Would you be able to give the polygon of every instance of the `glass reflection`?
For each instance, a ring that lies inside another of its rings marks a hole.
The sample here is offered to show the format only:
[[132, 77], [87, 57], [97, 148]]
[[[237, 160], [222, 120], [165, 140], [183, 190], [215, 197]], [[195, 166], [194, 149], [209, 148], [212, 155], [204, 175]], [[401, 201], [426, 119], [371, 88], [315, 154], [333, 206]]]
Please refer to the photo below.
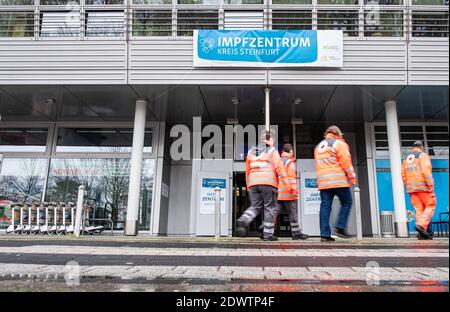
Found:
[[[73, 152], [90, 153], [130, 153], [132, 148], [133, 129], [91, 128], [60, 128], [59, 131], [56, 152], [60, 152], [69, 153]], [[144, 153], [152, 153], [152, 132], [150, 128], [145, 131], [144, 148]]]
[[[92, 205], [91, 217], [98, 218], [110, 218], [113, 220], [115, 229], [123, 229], [125, 224], [128, 195], [130, 164], [129, 159], [51, 159], [46, 196], [46, 201], [55, 202], [76, 202], [77, 194], [79, 185], [84, 185], [87, 193], [86, 198]], [[139, 229], [144, 230], [149, 230], [153, 186], [154, 170], [154, 163], [153, 159], [147, 159], [143, 161], [139, 218]]]
[[17, 202], [26, 202], [39, 201], [41, 200], [44, 187], [45, 177], [46, 159], [34, 158], [5, 158], [0, 164], [0, 200], [7, 200]]

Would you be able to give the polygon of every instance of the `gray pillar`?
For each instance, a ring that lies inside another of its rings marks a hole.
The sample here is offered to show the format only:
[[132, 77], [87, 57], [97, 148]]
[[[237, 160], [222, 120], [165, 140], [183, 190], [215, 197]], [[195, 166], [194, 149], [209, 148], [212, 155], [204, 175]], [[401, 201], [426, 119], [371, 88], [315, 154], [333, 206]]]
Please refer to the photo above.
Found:
[[141, 178], [143, 153], [145, 130], [146, 111], [147, 101], [143, 99], [137, 99], [136, 104], [135, 117], [133, 133], [132, 151], [130, 169], [130, 177], [127, 210], [127, 214], [125, 228], [125, 235], [136, 236], [138, 232], [138, 218], [140, 194]]
[[385, 103], [386, 120], [388, 140], [391, 175], [394, 204], [395, 214], [395, 231], [397, 237], [409, 237], [408, 225], [406, 215], [406, 208], [404, 192], [404, 187], [401, 175], [401, 166], [402, 162], [401, 155], [401, 145], [395, 100], [387, 100]]

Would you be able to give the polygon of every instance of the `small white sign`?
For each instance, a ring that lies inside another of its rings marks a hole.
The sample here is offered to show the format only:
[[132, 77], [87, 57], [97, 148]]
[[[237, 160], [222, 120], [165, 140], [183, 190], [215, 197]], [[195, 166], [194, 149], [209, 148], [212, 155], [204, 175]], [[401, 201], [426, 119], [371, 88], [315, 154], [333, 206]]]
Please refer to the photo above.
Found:
[[317, 187], [317, 178], [315, 173], [311, 172], [302, 173], [302, 180], [301, 182], [302, 192], [303, 210], [305, 215], [315, 215], [319, 214], [320, 210], [320, 202], [321, 204], [320, 196], [320, 192]]
[[203, 178], [202, 180], [200, 196], [200, 214], [215, 214], [215, 188], [219, 187], [221, 190], [220, 198], [221, 214], [225, 214], [226, 200], [225, 202], [226, 192], [226, 179], [208, 178]]

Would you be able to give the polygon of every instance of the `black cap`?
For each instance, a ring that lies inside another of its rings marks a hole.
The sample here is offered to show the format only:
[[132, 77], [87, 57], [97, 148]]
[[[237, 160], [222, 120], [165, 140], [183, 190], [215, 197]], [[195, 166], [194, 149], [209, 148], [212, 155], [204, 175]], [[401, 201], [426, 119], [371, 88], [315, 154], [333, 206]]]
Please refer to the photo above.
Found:
[[420, 141], [415, 141], [413, 144], [414, 147], [423, 147], [423, 143]]

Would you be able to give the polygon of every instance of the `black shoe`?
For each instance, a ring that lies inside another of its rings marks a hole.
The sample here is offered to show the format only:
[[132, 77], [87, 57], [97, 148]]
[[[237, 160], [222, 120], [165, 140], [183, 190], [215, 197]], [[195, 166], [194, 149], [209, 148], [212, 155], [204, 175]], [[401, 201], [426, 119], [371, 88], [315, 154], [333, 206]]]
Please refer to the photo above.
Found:
[[263, 241], [278, 241], [278, 238], [274, 236], [270, 237], [265, 237], [264, 236]]
[[321, 242], [335, 242], [335, 239], [331, 237], [321, 237]]
[[336, 235], [339, 237], [347, 239], [351, 237], [351, 235], [350, 235], [343, 229], [339, 228], [335, 228]]
[[243, 221], [237, 220], [236, 225], [236, 236], [239, 237], [246, 237], [247, 235], [247, 227], [245, 223]]
[[418, 240], [433, 240], [433, 237], [431, 236], [427, 237], [420, 235], [418, 235]]
[[309, 238], [310, 237], [306, 234], [300, 233], [298, 234], [297, 234], [293, 236], [292, 235], [292, 240], [305, 240]]
[[421, 226], [420, 225], [416, 225], [415, 229], [419, 232], [419, 235], [427, 239], [430, 239], [430, 234]]

